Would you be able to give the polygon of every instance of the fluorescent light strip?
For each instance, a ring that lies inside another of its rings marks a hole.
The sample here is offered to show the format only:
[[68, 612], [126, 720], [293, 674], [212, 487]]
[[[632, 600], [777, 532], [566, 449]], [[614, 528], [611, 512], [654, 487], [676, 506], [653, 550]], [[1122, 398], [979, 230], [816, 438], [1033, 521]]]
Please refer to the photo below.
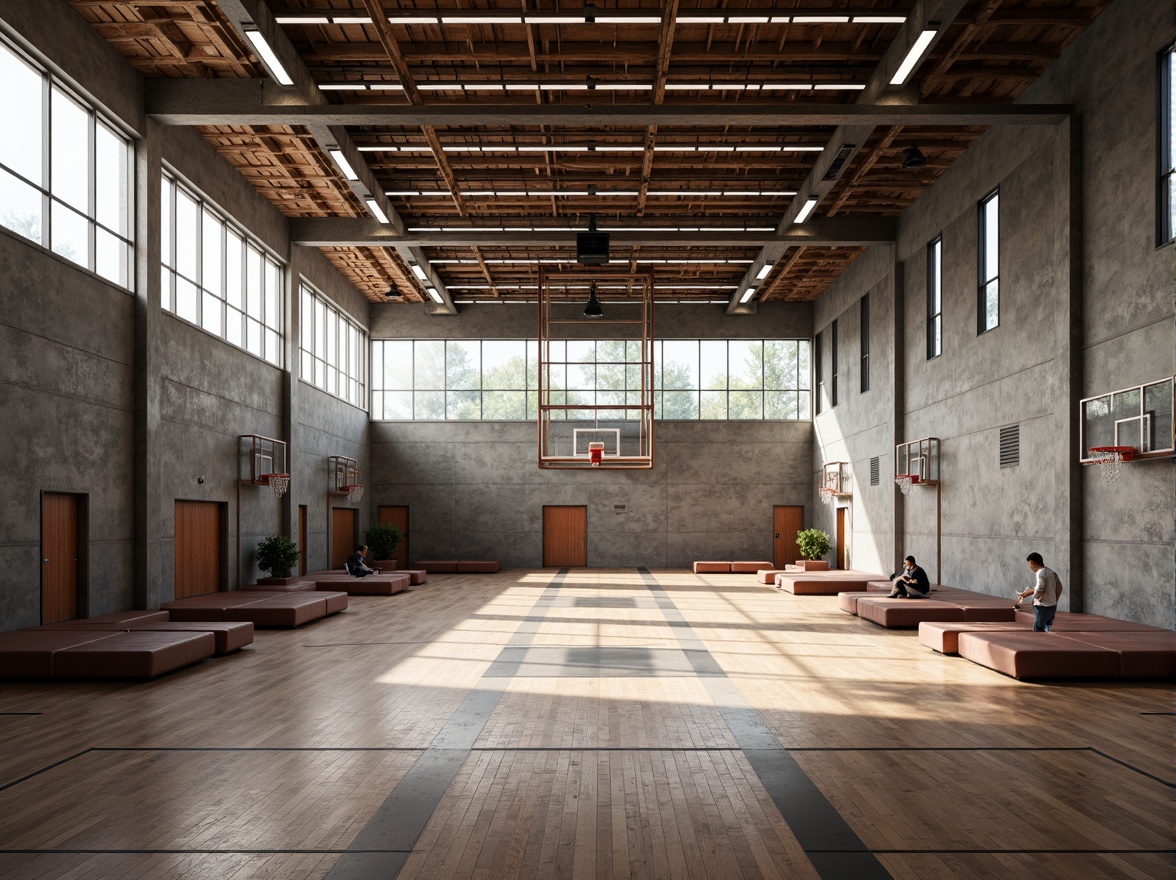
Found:
[[427, 283], [429, 279], [427, 274], [422, 267], [415, 263], [411, 263], [410, 268], [415, 277], [422, 282]]
[[921, 32], [910, 49], [891, 80], [890, 85], [900, 86], [904, 84], [916, 68], [922, 59], [925, 52], [938, 31], [938, 27], [930, 27]]
[[[443, 150], [447, 153], [548, 153], [573, 152], [628, 153], [641, 154], [645, 148], [641, 145], [625, 146], [539, 145], [515, 146], [511, 145], [492, 144], [488, 145], [444, 145]], [[769, 145], [747, 146], [707, 145], [683, 145], [663, 144], [654, 147], [654, 152], [705, 153], [793, 153], [822, 152], [825, 147], [814, 145]], [[373, 145], [357, 147], [360, 152], [386, 152], [427, 153], [431, 150], [426, 146], [404, 145]], [[320, 89], [328, 88], [331, 84], [319, 85]]]
[[[496, 289], [503, 290], [534, 290], [539, 288], [534, 284], [449, 284], [448, 290], [479, 291]], [[721, 285], [683, 284], [668, 282], [654, 285], [657, 289], [688, 290], [732, 290], [737, 289], [739, 285]], [[622, 284], [607, 284], [596, 282], [596, 290], [613, 290], [626, 291], [630, 289], [630, 285]], [[560, 290], [588, 290], [592, 285], [588, 283], [568, 283], [559, 285]]]
[[431, 298], [438, 304], [443, 304], [444, 300], [437, 289], [432, 286], [426, 286], [426, 291]]
[[757, 288], [753, 286], [749, 286], [742, 295], [739, 301], [740, 305], [746, 304], [757, 292]]
[[[498, 227], [486, 226], [440, 226], [438, 227], [411, 227], [407, 231], [414, 233], [466, 233], [489, 232], [522, 232], [542, 234], [547, 233], [584, 232], [583, 227], [525, 226], [502, 226]], [[776, 231], [774, 226], [754, 227], [749, 226], [729, 227], [662, 227], [647, 226], [643, 227], [599, 227], [599, 232], [642, 232], [751, 233], [768, 233]]]
[[357, 181], [359, 177], [348, 161], [340, 148], [328, 148], [329, 154], [348, 180]]
[[[724, 16], [696, 10], [680, 11], [677, 24], [847, 24], [902, 24], [906, 17], [897, 15], [831, 15], [811, 14], [789, 15], [734, 13]], [[477, 16], [462, 12], [442, 13], [432, 15], [399, 15], [387, 17], [390, 24], [406, 26], [460, 25], [499, 24], [563, 24], [580, 25], [588, 23], [582, 13], [552, 14], [487, 15]], [[372, 23], [370, 16], [287, 15], [275, 17], [277, 22], [284, 25], [363, 25]], [[661, 23], [661, 16], [633, 14], [635, 15], [597, 14], [593, 23], [614, 25], [635, 24], [657, 25]]]
[[[601, 91], [652, 91], [652, 84], [635, 82], [595, 82], [591, 84], [574, 82], [536, 83], [489, 83], [427, 82], [418, 84], [417, 90], [427, 92], [444, 92], [449, 91], [470, 93], [547, 91], [558, 92]], [[807, 83], [801, 82], [751, 83], [721, 82], [685, 82], [667, 83], [664, 88], [669, 91], [761, 92], [766, 91], [860, 91], [866, 87], [862, 83]], [[326, 82], [317, 84], [321, 91], [351, 92], [374, 91], [402, 92], [402, 86], [394, 83]], [[611, 148], [601, 146], [594, 149], [600, 151], [637, 149], [630, 147]], [[589, 147], [563, 148], [590, 151]], [[505, 149], [528, 150], [532, 148], [502, 148]], [[561, 149], [549, 146], [548, 150]]]
[[793, 222], [796, 224], [800, 224], [804, 223], [815, 208], [819, 200], [818, 196], [809, 196]]
[[767, 261], [760, 269], [756, 275], [754, 280], [757, 282], [762, 282], [771, 272], [775, 264]]
[[666, 83], [665, 90], [673, 91], [765, 91], [864, 90], [865, 84], [847, 83], [744, 83], [721, 82], [708, 82], [704, 83]]
[[[591, 193], [586, 190], [503, 190], [499, 191], [487, 190], [470, 190], [461, 192], [462, 197], [486, 198], [536, 197], [541, 198], [554, 197], [558, 198], [567, 197], [633, 198], [639, 196], [639, 191], [616, 190]], [[655, 197], [715, 198], [720, 197], [791, 197], [797, 195], [796, 191], [790, 190], [768, 191], [727, 190], [706, 192], [702, 191], [671, 191], [649, 190], [646, 196]], [[385, 195], [392, 197], [419, 197], [424, 198], [447, 197], [452, 195], [451, 191], [435, 190], [386, 190]]]
[[245, 35], [257, 54], [262, 63], [273, 79], [283, 86], [293, 86], [293, 79], [278, 58], [274, 50], [258, 30], [245, 30]]
[[389, 221], [388, 217], [375, 199], [371, 197], [365, 197], [365, 202], [369, 210], [382, 224], [387, 224]]
[[[665, 259], [637, 258], [636, 260], [620, 259], [610, 259], [608, 263], [624, 265], [634, 262], [641, 264], [688, 265], [713, 264], [717, 265], [736, 264], [751, 264], [754, 260], [748, 259], [701, 258], [697, 259]], [[564, 258], [490, 258], [482, 260], [487, 264], [506, 265], [554, 264], [575, 262], [575, 255]], [[479, 261], [472, 259], [450, 258], [430, 260], [432, 265], [479, 265]]]

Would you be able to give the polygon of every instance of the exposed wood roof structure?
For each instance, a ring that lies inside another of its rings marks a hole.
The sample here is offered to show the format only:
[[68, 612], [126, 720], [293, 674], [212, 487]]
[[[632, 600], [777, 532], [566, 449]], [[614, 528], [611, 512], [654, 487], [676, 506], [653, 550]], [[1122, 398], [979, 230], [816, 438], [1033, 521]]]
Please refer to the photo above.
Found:
[[[148, 80], [148, 111], [166, 123], [197, 124], [207, 140], [295, 225], [295, 239], [321, 246], [329, 259], [372, 301], [437, 301], [442, 312], [465, 300], [535, 299], [539, 264], [574, 263], [576, 231], [587, 231], [592, 216], [611, 237], [611, 260], [656, 269], [659, 299], [723, 301], [735, 312], [750, 283], [760, 285], [749, 301], [809, 301], [820, 295], [870, 243], [893, 236], [893, 220], [948, 168], [990, 123], [1056, 123], [1069, 109], [1012, 104], [1110, 0], [816, 0], [704, 2], [489, 0], [251, 0], [70, 0]], [[295, 84], [282, 89], [252, 52], [247, 31], [265, 34]], [[923, 30], [932, 31], [930, 48], [905, 86], [891, 86], [894, 71]], [[818, 199], [810, 222], [792, 223], [810, 196]], [[352, 181], [328, 152], [340, 149], [355, 173]], [[926, 160], [920, 167], [903, 166], [911, 146]]]

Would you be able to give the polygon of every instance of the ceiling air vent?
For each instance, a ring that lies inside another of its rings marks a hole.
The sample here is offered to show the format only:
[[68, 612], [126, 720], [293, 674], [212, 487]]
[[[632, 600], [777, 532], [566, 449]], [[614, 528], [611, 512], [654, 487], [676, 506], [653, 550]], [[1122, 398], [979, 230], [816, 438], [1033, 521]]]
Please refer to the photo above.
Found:
[[1019, 444], [1019, 424], [1000, 428], [999, 459], [1001, 468], [1017, 467], [1020, 463]]
[[880, 457], [872, 457], [870, 460], [870, 486], [878, 486], [880, 483]]
[[837, 178], [843, 166], [856, 147], [852, 144], [844, 144], [838, 151], [828, 169], [821, 180], [826, 181], [833, 181]]

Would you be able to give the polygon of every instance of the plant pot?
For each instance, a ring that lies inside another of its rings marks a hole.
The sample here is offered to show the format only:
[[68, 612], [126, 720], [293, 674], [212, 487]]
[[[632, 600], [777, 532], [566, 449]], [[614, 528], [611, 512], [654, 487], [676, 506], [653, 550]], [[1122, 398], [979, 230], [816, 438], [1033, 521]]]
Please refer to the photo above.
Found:
[[806, 571], [825, 571], [829, 570], [829, 562], [822, 560], [797, 560], [795, 564], [802, 569]]
[[299, 578], [291, 576], [285, 577], [276, 577], [258, 578], [257, 583], [260, 585], [287, 586], [298, 581]]
[[397, 559], [385, 559], [383, 560], [373, 560], [368, 562], [369, 567], [380, 569], [383, 572], [397, 571]]

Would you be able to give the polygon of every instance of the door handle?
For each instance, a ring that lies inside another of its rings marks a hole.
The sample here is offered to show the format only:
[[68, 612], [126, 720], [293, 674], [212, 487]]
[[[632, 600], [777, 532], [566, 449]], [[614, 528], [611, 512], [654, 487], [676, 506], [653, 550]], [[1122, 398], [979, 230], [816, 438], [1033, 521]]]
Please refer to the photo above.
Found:
[[48, 564], [50, 560], [47, 558], [43, 558], [43, 564]]
[[775, 539], [779, 539], [780, 538], [780, 534], [779, 533], [775, 533]]

